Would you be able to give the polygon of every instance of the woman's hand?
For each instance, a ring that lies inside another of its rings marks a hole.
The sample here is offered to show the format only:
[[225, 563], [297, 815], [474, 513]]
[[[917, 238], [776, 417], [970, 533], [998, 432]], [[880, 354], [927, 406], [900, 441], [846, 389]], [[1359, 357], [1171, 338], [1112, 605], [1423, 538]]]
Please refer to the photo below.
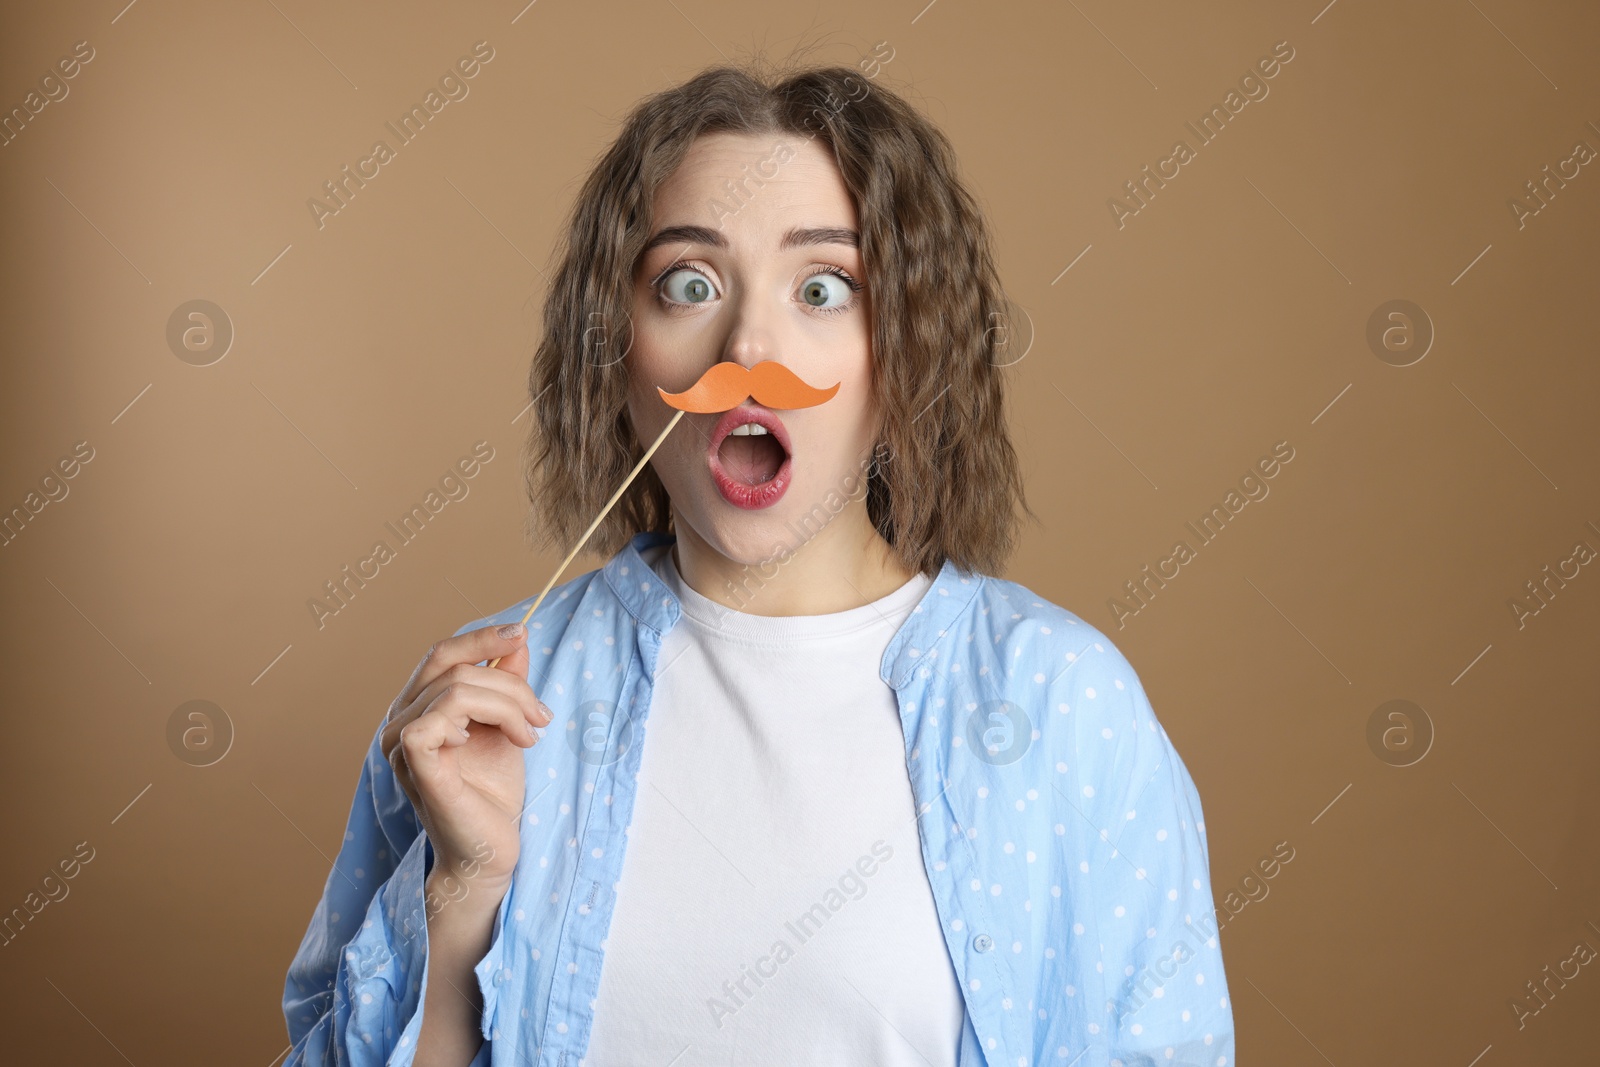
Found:
[[[461, 872], [469, 883], [503, 890], [509, 884], [520, 850], [519, 818], [525, 795], [524, 750], [539, 741], [533, 727], [549, 725], [551, 715], [526, 682], [529, 659], [525, 629], [520, 623], [498, 628], [486, 627], [439, 641], [428, 650], [390, 709], [380, 743], [401, 785], [413, 803], [434, 850], [435, 868]], [[476, 664], [502, 657], [495, 669]]]

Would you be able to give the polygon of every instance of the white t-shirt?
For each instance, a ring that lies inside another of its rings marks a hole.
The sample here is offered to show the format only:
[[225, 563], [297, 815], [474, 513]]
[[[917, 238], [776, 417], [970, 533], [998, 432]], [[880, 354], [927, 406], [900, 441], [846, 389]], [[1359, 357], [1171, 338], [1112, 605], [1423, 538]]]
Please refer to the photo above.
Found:
[[932, 582], [922, 573], [875, 603], [828, 615], [767, 617], [729, 610], [681, 583], [667, 544], [648, 551], [645, 557], [679, 597], [684, 614], [662, 643], [615, 912], [608, 933], [586, 1067], [699, 1067], [736, 1064], [899, 1067], [953, 1067], [965, 1018], [964, 1002], [948, 955], [922, 859], [895, 692], [878, 676], [885, 646]]

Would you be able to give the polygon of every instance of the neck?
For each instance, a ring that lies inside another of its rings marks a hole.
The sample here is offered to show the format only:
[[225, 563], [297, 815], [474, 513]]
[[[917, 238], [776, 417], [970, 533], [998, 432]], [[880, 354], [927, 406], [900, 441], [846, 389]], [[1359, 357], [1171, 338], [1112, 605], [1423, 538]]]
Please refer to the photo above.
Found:
[[917, 573], [900, 562], [889, 545], [868, 520], [864, 498], [840, 512], [814, 536], [798, 545], [734, 559], [704, 539], [674, 509], [674, 527], [678, 537], [671, 553], [684, 583], [701, 595], [732, 610], [763, 616], [821, 615], [845, 611], [882, 598], [900, 588]]

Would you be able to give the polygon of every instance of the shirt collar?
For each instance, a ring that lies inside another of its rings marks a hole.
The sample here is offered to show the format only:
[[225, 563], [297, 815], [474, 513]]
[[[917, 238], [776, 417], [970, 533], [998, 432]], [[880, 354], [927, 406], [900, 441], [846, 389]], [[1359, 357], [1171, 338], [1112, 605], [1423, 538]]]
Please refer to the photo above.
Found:
[[[959, 567], [946, 558], [934, 580], [886, 648], [879, 675], [896, 690], [905, 686], [920, 661], [953, 626], [956, 619], [969, 610], [986, 577]], [[645, 550], [675, 541], [675, 535], [657, 531], [646, 531], [636, 535], [601, 568], [608, 586], [639, 624], [663, 635], [675, 625], [682, 612], [680, 601], [642, 557]]]
[[662, 634], [673, 628], [684, 610], [672, 591], [640, 553], [648, 549], [678, 540], [672, 534], [647, 531], [634, 537], [600, 569], [612, 591], [638, 624]]

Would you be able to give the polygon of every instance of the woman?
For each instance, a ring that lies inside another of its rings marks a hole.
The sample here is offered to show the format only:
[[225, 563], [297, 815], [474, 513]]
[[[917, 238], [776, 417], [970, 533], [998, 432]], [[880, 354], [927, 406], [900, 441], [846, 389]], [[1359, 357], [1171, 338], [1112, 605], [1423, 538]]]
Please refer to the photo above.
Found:
[[522, 628], [531, 597], [430, 647], [371, 742], [341, 852], [284, 988], [293, 1064], [877, 1064], [1229, 1064], [1233, 1023], [1216, 935], [1200, 798], [1127, 662], [1103, 633], [1018, 584], [992, 577], [1012, 548], [1023, 492], [1001, 405], [1007, 311], [982, 220], [944, 137], [902, 99], [848, 67], [805, 71], [777, 81], [720, 67], [642, 102], [579, 193], [530, 380], [537, 415], [529, 465], [530, 529], [555, 548], [573, 546], [673, 415], [667, 396], [710, 398], [674, 428], [592, 537], [606, 565], [556, 587]]

